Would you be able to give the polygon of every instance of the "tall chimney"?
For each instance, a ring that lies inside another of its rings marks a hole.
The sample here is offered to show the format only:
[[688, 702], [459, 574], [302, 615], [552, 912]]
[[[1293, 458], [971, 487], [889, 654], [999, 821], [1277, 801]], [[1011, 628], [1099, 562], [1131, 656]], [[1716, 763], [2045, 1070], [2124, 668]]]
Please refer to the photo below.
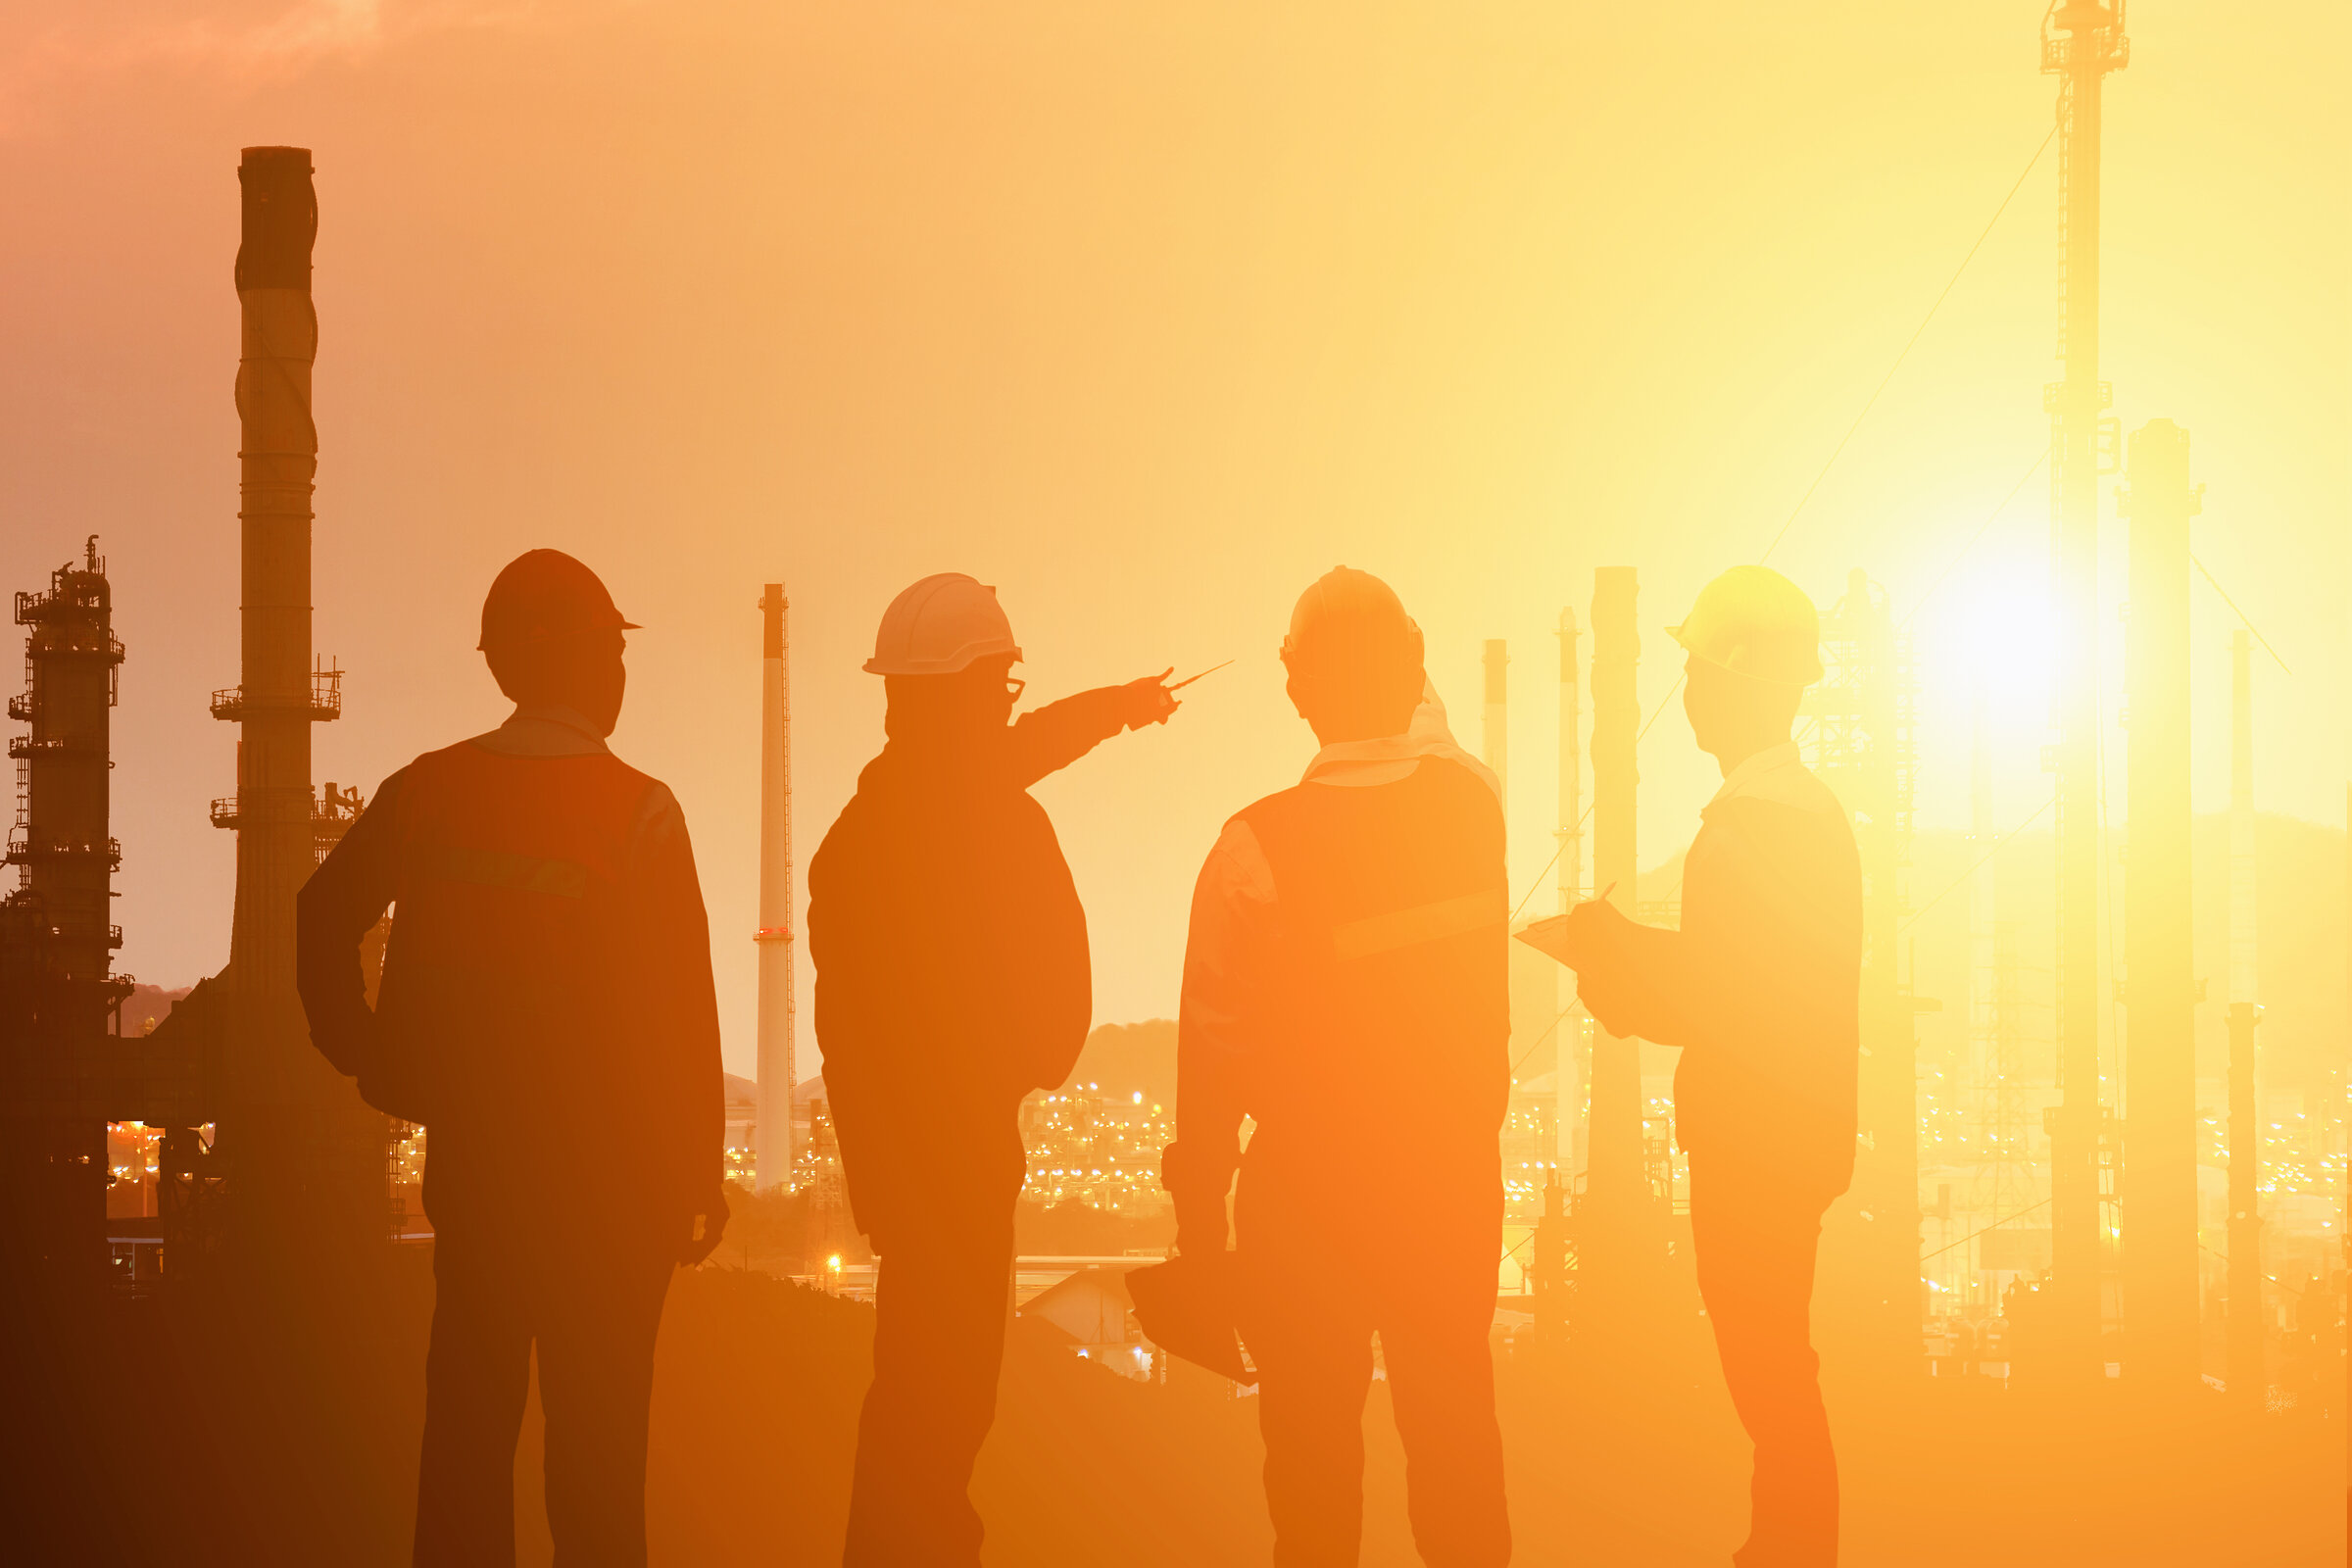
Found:
[[[258, 146], [243, 150], [242, 239], [234, 270], [243, 325], [235, 400], [240, 417], [241, 539], [241, 685], [214, 696], [215, 716], [239, 724], [237, 798], [237, 877], [230, 958], [238, 992], [250, 1009], [268, 1010], [293, 998], [293, 899], [313, 863], [310, 724], [321, 716], [312, 701], [311, 524], [318, 443], [311, 397], [318, 325], [311, 296], [311, 254], [318, 220], [308, 149]], [[263, 1099], [281, 1099], [289, 1063], [272, 1052], [244, 1061], [248, 1086]]]
[[[1583, 858], [1580, 630], [1572, 607], [1562, 606], [1556, 634], [1560, 644], [1558, 699], [1558, 777], [1557, 880], [1560, 913], [1571, 911], [1582, 891]], [[1581, 1168], [1578, 1146], [1587, 1059], [1587, 1044], [1573, 970], [1560, 968], [1557, 1004], [1562, 1016], [1555, 1028], [1555, 1133], [1557, 1168], [1569, 1174]]]
[[2250, 636], [2243, 628], [2232, 633], [2232, 725], [2229, 905], [2229, 1162], [2227, 1390], [2233, 1402], [2260, 1410], [2268, 1399], [2262, 1267], [2262, 1225], [2257, 1204], [2260, 1171], [2256, 1029], [2260, 1016], [2256, 909], [2256, 874]]
[[312, 1048], [294, 982], [295, 899], [316, 862], [310, 725], [340, 714], [339, 672], [314, 672], [311, 606], [312, 496], [318, 445], [311, 397], [318, 325], [311, 295], [311, 255], [318, 216], [308, 148], [253, 147], [242, 152], [242, 239], [234, 270], [243, 324], [235, 402], [240, 416], [241, 533], [241, 684], [214, 694], [214, 716], [240, 725], [235, 806], [215, 819], [237, 832], [236, 883], [228, 974], [229, 1035], [218, 1151], [230, 1168], [238, 1236], [279, 1254], [385, 1238], [389, 1227], [384, 1117], [366, 1108], [354, 1088]]
[[791, 820], [790, 722], [787, 623], [789, 606], [781, 583], [768, 583], [763, 596], [760, 864], [758, 943], [758, 1100], [755, 1154], [758, 1191], [790, 1190], [794, 1166], [793, 1114], [796, 1083], [794, 897]]
[[1507, 751], [1507, 643], [1501, 639], [1489, 639], [1484, 645], [1483, 760], [1494, 773], [1501, 790], [1507, 819], [1508, 767]]
[[[1629, 916], [1637, 910], [1636, 825], [1639, 635], [1637, 615], [1638, 577], [1633, 567], [1597, 568], [1592, 615], [1594, 644], [1592, 662], [1593, 886]], [[1594, 1200], [1625, 1208], [1645, 1196], [1642, 1156], [1642, 1093], [1639, 1042], [1608, 1034], [1594, 1025], [1588, 1136], [1589, 1192]]]
[[2128, 1008], [2124, 1065], [2125, 1113], [2120, 1197], [2126, 1376], [2170, 1390], [2194, 1390], [2200, 1378], [2194, 1021], [2195, 986], [2191, 933], [2188, 655], [2189, 519], [2199, 509], [2198, 490], [2189, 483], [2189, 435], [2170, 420], [2157, 419], [2132, 434], [2126, 513], [2131, 521], [2128, 672], [2129, 858], [2126, 874], [2125, 987]]

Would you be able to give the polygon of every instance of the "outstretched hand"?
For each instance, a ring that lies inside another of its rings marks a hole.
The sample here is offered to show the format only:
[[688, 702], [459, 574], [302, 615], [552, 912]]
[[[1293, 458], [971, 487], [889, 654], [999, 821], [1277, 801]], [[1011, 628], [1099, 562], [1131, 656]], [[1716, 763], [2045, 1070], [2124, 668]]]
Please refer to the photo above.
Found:
[[1175, 666], [1171, 666], [1156, 676], [1147, 676], [1124, 684], [1120, 689], [1122, 694], [1121, 714], [1125, 727], [1131, 731], [1150, 723], [1164, 723], [1181, 705], [1166, 684]]

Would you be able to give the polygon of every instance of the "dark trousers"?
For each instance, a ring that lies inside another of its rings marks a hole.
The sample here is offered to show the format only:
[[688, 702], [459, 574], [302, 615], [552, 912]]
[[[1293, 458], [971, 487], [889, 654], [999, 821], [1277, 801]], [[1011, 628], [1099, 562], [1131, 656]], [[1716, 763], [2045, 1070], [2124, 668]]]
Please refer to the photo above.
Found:
[[1440, 1248], [1382, 1259], [1377, 1240], [1338, 1244], [1311, 1216], [1331, 1213], [1251, 1194], [1251, 1172], [1245, 1171], [1236, 1210], [1245, 1295], [1243, 1340], [1257, 1370], [1265, 1485], [1277, 1568], [1350, 1568], [1359, 1561], [1363, 1499], [1363, 1409], [1373, 1371], [1372, 1337], [1378, 1333], [1406, 1469], [1407, 1511], [1419, 1555], [1432, 1568], [1500, 1568], [1512, 1555], [1491, 1351], [1500, 1202], [1465, 1205], [1465, 1214], [1398, 1225], [1401, 1233], [1440, 1239]]
[[1824, 1201], [1791, 1193], [1768, 1176], [1751, 1171], [1716, 1168], [1693, 1158], [1690, 1182], [1690, 1212], [1697, 1278], [1733, 1403], [1753, 1446], [1750, 1534], [1734, 1560], [1741, 1568], [1828, 1568], [1838, 1556], [1838, 1490], [1836, 1461], [1818, 1378], [1819, 1359], [1810, 1343], [1809, 1310]]
[[966, 1493], [974, 1462], [993, 1421], [1010, 1297], [1012, 1199], [1008, 1196], [1001, 1210], [936, 1216], [889, 1230], [878, 1273], [873, 1377], [861, 1410], [843, 1562], [851, 1568], [962, 1568], [979, 1563], [984, 1527]]
[[646, 1561], [644, 1495], [648, 1425], [656, 1337], [677, 1245], [651, 1232], [620, 1245], [608, 1238], [560, 1241], [525, 1227], [437, 1221], [434, 1259], [436, 1298], [426, 1371], [426, 1411], [420, 1463], [414, 1561], [420, 1568], [510, 1568], [514, 1561], [514, 1464], [535, 1343], [546, 1432], [546, 1502], [558, 1568], [640, 1568]]

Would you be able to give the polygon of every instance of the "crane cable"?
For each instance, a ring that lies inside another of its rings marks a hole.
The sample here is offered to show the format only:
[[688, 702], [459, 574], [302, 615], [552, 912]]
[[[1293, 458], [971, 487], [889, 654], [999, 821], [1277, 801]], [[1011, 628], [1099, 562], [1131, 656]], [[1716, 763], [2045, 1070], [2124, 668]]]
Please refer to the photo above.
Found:
[[1866, 419], [1974, 259], [2056, 137], [2059, 128], [2053, 123], [1915, 329], [1833, 451], [1759, 558], [1759, 564], [1768, 562]]

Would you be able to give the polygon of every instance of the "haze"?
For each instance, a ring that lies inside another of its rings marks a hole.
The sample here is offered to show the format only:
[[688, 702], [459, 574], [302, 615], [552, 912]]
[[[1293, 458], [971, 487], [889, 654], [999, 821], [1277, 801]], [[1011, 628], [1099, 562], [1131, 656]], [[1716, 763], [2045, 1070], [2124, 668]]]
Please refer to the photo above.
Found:
[[[1172, 1012], [1191, 875], [1228, 811], [1298, 775], [1313, 743], [1283, 700], [1273, 651], [1297, 590], [1339, 561], [1389, 576], [1427, 631], [1434, 678], [1475, 747], [1480, 640], [1511, 640], [1513, 894], [1526, 893], [1552, 848], [1555, 620], [1604, 564], [1642, 568], [1645, 707], [1666, 699], [1680, 665], [1662, 632], [1714, 571], [1766, 550], [2051, 125], [2031, 4], [1549, 7], [753, 6], [280, 3], [14, 9], [0, 18], [0, 320], [18, 375], [0, 391], [0, 581], [26, 589], [99, 533], [128, 652], [115, 737], [124, 970], [173, 986], [225, 959], [234, 847], [205, 807], [234, 789], [233, 732], [207, 716], [207, 693], [236, 681], [236, 149], [280, 141], [314, 148], [319, 194], [316, 645], [347, 667], [345, 718], [318, 731], [317, 775], [368, 788], [417, 752], [492, 725], [505, 710], [472, 649], [482, 588], [517, 551], [553, 544], [592, 563], [637, 621], [620, 755], [673, 783], [697, 836], [734, 1070], [751, 1071], [760, 583], [783, 579], [792, 595], [797, 837], [811, 849], [880, 740], [881, 685], [858, 670], [888, 597], [924, 572], [960, 568], [998, 584], [1026, 647], [1031, 697], [1232, 658], [1168, 727], [1109, 748], [1043, 786], [1092, 915], [1101, 1019]], [[2260, 668], [2259, 805], [2332, 826], [2342, 810], [2347, 366], [2342, 8], [2139, 6], [2133, 63], [2107, 93], [2106, 374], [2127, 430], [2162, 415], [2187, 426], [2206, 495], [2196, 553], [2283, 660]], [[1998, 705], [2000, 816], [2018, 821], [2048, 797], [2039, 621], [2047, 481], [2024, 477], [2047, 440], [2057, 171], [2045, 154], [1772, 558], [1826, 605], [1862, 565], [1913, 615], [1923, 671], [1923, 826], [1965, 826], [1968, 694], [1981, 679]], [[1643, 744], [1643, 861], [1679, 850], [1714, 781], [1671, 712]], [[2197, 584], [2197, 808], [2227, 804], [2228, 606]], [[2110, 615], [2109, 719], [2120, 706], [2120, 628]], [[2110, 598], [2120, 598], [2123, 529], [2109, 524]]]

